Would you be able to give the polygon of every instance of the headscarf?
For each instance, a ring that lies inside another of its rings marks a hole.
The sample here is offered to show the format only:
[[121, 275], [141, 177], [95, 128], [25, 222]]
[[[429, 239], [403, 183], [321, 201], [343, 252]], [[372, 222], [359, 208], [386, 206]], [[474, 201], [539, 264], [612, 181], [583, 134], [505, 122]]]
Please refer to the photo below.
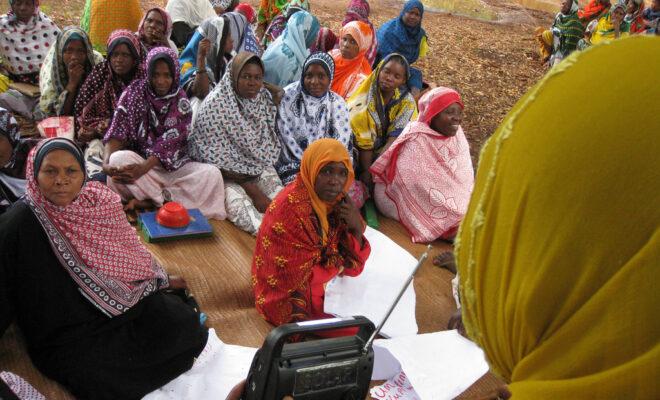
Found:
[[241, 3], [236, 6], [235, 11], [239, 12], [245, 16], [249, 24], [254, 24], [256, 21], [256, 13], [254, 9], [250, 4], [245, 3]]
[[168, 0], [165, 10], [169, 15], [173, 23], [180, 22], [186, 23], [189, 27], [194, 28], [200, 25], [205, 20], [216, 16], [216, 13], [209, 0]]
[[332, 55], [336, 65], [336, 75], [332, 86], [332, 90], [344, 98], [351, 94], [365, 77], [371, 73], [371, 66], [365, 54], [372, 44], [372, 29], [368, 24], [360, 21], [353, 21], [345, 25], [342, 29], [340, 35], [340, 39], [349, 34], [357, 42], [359, 49], [358, 55], [354, 58], [349, 60], [344, 58], [339, 49], [333, 50]]
[[415, 27], [409, 27], [404, 24], [403, 20], [403, 16], [416, 7], [423, 18], [424, 7], [421, 1], [417, 0], [408, 0], [405, 4], [399, 16], [387, 22], [380, 27], [377, 33], [378, 49], [378, 54], [384, 57], [392, 53], [398, 53], [404, 56], [411, 65], [419, 58], [421, 42], [426, 35], [425, 30], [419, 25]]
[[[616, 3], [611, 6], [610, 11], [598, 20], [598, 24], [592, 35], [591, 42], [593, 44], [597, 44], [605, 41], [614, 40], [615, 38], [615, 27], [612, 21], [612, 15], [614, 11], [620, 8], [625, 11], [625, 3]], [[631, 25], [624, 20], [621, 22], [620, 31], [621, 36], [627, 36]]]
[[34, 14], [31, 20], [26, 24], [20, 23], [12, 10], [0, 17], [0, 46], [2, 46], [2, 53], [3, 63], [11, 74], [18, 75], [37, 73], [41, 68], [49, 49], [55, 42], [60, 30], [52, 20], [39, 10], [39, 0], [34, 0]]
[[[226, 23], [228, 21], [222, 16], [216, 16], [206, 20], [198, 27], [184, 50], [182, 51], [180, 59], [181, 69], [181, 85], [183, 86], [192, 79], [197, 70], [197, 55], [199, 43], [205, 38], [212, 42], [206, 58], [206, 67], [209, 74], [209, 78], [210, 82], [215, 83], [221, 78], [225, 71], [224, 49], [229, 33], [229, 28]], [[224, 51], [220, 55], [220, 50]], [[219, 61], [222, 65], [217, 65]]]
[[216, 7], [222, 9], [223, 14], [224, 13], [233, 11], [236, 6], [238, 2], [238, 0], [211, 0], [212, 7]]
[[110, 64], [110, 58], [115, 48], [123, 43], [127, 46], [135, 59], [136, 65], [133, 70], [132, 79], [142, 79], [144, 74], [142, 66], [142, 48], [135, 34], [129, 30], [122, 29], [112, 32], [107, 42], [108, 54], [108, 59], [96, 65], [79, 90], [75, 105], [75, 115], [80, 128], [93, 128], [101, 122], [112, 118], [115, 109], [119, 98], [130, 82], [126, 83], [114, 73]]
[[300, 161], [306, 148], [312, 143], [322, 138], [332, 138], [340, 141], [348, 151], [352, 153], [352, 132], [350, 128], [348, 109], [344, 100], [337, 94], [329, 90], [319, 98], [311, 96], [304, 88], [304, 75], [311, 65], [319, 65], [323, 67], [332, 83], [334, 68], [334, 63], [331, 57], [326, 53], [316, 53], [309, 56], [303, 67], [303, 71], [300, 81], [291, 84], [285, 88], [285, 93], [279, 107], [278, 124], [283, 151], [276, 166], [277, 171], [285, 185], [294, 179], [300, 168]]
[[234, 41], [234, 50], [236, 53], [244, 51], [253, 53], [259, 56], [263, 53], [263, 51], [246, 17], [242, 14], [238, 12], [229, 12], [222, 15], [228, 20], [232, 38]]
[[396, 136], [404, 129], [407, 124], [417, 116], [417, 109], [416, 102], [408, 90], [396, 89], [393, 97], [389, 104], [384, 104], [379, 86], [378, 77], [383, 67], [394, 58], [399, 58], [406, 66], [408, 77], [410, 69], [405, 58], [401, 54], [394, 53], [387, 56], [369, 76], [366, 80], [362, 82], [353, 95], [347, 100], [350, 116], [351, 125], [355, 138], [355, 143], [358, 148], [366, 150], [379, 150], [385, 143], [389, 136]]
[[239, 74], [248, 63], [257, 61], [263, 70], [263, 64], [259, 57], [252, 53], [242, 52], [233, 59], [221, 81], [207, 97], [199, 110], [189, 142], [190, 156], [198, 161], [214, 165], [223, 170], [250, 176], [259, 176], [266, 169], [274, 166], [281, 150], [276, 130], [276, 107], [269, 92], [263, 87], [254, 99], [241, 98], [236, 90]]
[[[145, 158], [152, 156], [157, 157], [165, 170], [170, 171], [176, 170], [189, 161], [186, 149], [192, 116], [192, 111], [190, 103], [185, 93], [179, 86], [179, 67], [176, 53], [172, 49], [164, 47], [156, 47], [148, 53], [145, 64], [147, 69], [145, 78], [136, 80], [128, 86], [119, 100], [111, 125], [104, 138], [105, 144], [111, 139], [115, 139], [127, 144]], [[173, 77], [172, 86], [167, 94], [159, 97], [154, 91], [150, 81], [157, 62], [162, 60], [166, 62]]]
[[11, 158], [6, 165], [0, 165], [0, 169], [12, 167], [14, 163], [16, 154], [17, 146], [21, 137], [19, 126], [12, 114], [4, 108], [0, 107], [0, 135], [5, 136], [8, 140], [13, 150]]
[[[156, 47], [162, 46], [166, 46], [175, 47], [170, 41], [171, 36], [173, 28], [173, 21], [168, 12], [158, 7], [154, 7], [145, 12], [144, 16], [141, 21], [139, 25], [137, 35], [144, 48], [144, 53], [147, 53], [151, 50]], [[145, 23], [148, 16], [152, 11], [156, 11], [160, 13], [163, 19], [165, 32], [164, 33], [164, 43], [161, 43], [153, 45], [148, 45], [145, 40]]]
[[571, 8], [568, 14], [564, 14], [560, 12], [556, 14], [552, 27], [552, 31], [556, 41], [555, 50], [559, 51], [561, 58], [568, 56], [571, 52], [575, 50], [579, 41], [584, 37], [584, 26], [581, 22], [577, 14], [578, 8], [578, 4], [577, 0], [573, 0], [572, 3]]
[[375, 29], [369, 19], [370, 11], [370, 7], [367, 0], [352, 0], [348, 7], [345, 17], [342, 23], [342, 27], [353, 21], [361, 21], [368, 24], [371, 28], [373, 41], [370, 47], [365, 54], [370, 65], [373, 65], [378, 49], [378, 41]]
[[285, 10], [290, 0], [260, 0], [260, 3], [257, 16], [258, 24], [268, 26], [274, 18]]
[[41, 94], [40, 101], [40, 109], [49, 116], [60, 115], [65, 102], [67, 93], [65, 89], [68, 82], [68, 78], [67, 67], [64, 62], [64, 50], [71, 41], [81, 40], [86, 49], [87, 55], [85, 65], [85, 77], [89, 74], [94, 66], [104, 61], [100, 53], [94, 51], [87, 35], [81, 28], [74, 26], [65, 27], [45, 58], [43, 66], [40, 72], [40, 82], [39, 82]]
[[310, 48], [310, 52], [330, 52], [336, 46], [338, 42], [338, 38], [330, 28], [325, 27], [321, 27], [319, 31], [318, 36], [316, 41]]
[[287, 22], [287, 27], [282, 35], [275, 40], [266, 50], [263, 56], [263, 61], [266, 66], [265, 77], [265, 81], [278, 86], [283, 87], [299, 79], [301, 74], [303, 64], [309, 55], [309, 47], [313, 44], [317, 37], [320, 26], [317, 18], [305, 11], [300, 11], [293, 15]]
[[[417, 121], [410, 122], [401, 134], [386, 151], [375, 160], [370, 169], [376, 183], [384, 185], [384, 195], [394, 203], [397, 208], [393, 212], [411, 235], [413, 243], [431, 242], [439, 238], [449, 238], [455, 235], [457, 228], [467, 209], [474, 182], [474, 175], [468, 142], [461, 127], [454, 136], [448, 137], [432, 129], [429, 125], [433, 118], [453, 104], [457, 103], [463, 108], [460, 96], [455, 90], [443, 87], [439, 87], [430, 90], [422, 96], [419, 102], [420, 113]], [[376, 190], [377, 202], [379, 194]]]
[[348, 152], [343, 144], [335, 139], [327, 138], [323, 138], [314, 142], [304, 151], [301, 163], [299, 178], [306, 188], [311, 199], [312, 207], [318, 218], [320, 223], [323, 237], [323, 242], [325, 243], [329, 230], [328, 215], [335, 205], [340, 199], [342, 195], [330, 203], [321, 200], [316, 193], [315, 188], [316, 179], [321, 169], [330, 162], [341, 162], [348, 169], [348, 176], [342, 192], [345, 194], [353, 183], [354, 179], [353, 169]]
[[311, 13], [308, 0], [290, 0], [284, 11], [280, 14], [276, 16], [268, 26], [263, 36], [262, 43], [261, 43], [265, 49], [284, 32], [288, 21], [294, 13], [301, 11], [306, 11]]
[[65, 270], [79, 287], [85, 298], [110, 317], [118, 316], [126, 312], [143, 298], [168, 285], [167, 274], [142, 244], [127, 220], [118, 194], [97, 182], [84, 183], [76, 199], [67, 206], [58, 206], [47, 200], [39, 188], [37, 177], [41, 163], [48, 153], [55, 150], [68, 151], [80, 164], [83, 176], [85, 169], [82, 151], [70, 140], [62, 138], [54, 138], [42, 142], [29, 154], [26, 177], [28, 182], [25, 200], [42, 226], [51, 244], [53, 252]]
[[[660, 85], [660, 75], [647, 73], [660, 63], [660, 39], [636, 36], [574, 53], [547, 74], [514, 107], [482, 150], [474, 193], [459, 233], [457, 253], [463, 321], [470, 337], [483, 349], [492, 369], [508, 382], [514, 399], [623, 398], [651, 399], [660, 397], [657, 380], [660, 334], [657, 284], [660, 280], [660, 189], [658, 183], [660, 144], [655, 133], [660, 125], [660, 115], [654, 102], [620, 102], [622, 91], [632, 98], [654, 98]], [[594, 75], [611, 85], [591, 85]], [[602, 112], [615, 103], [619, 105], [616, 113]], [[561, 141], [553, 137], [556, 132], [563, 132]], [[622, 132], [626, 133], [625, 146], [620, 141]], [[630, 63], [630, 55], [634, 53], [636, 62]], [[598, 113], [598, 118], [583, 118]]]

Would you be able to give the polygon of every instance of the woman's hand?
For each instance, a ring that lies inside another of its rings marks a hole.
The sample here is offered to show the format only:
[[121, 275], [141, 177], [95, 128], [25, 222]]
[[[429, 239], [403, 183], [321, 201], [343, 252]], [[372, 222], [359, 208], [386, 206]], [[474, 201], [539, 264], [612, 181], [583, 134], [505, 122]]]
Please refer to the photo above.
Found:
[[71, 62], [67, 67], [68, 82], [66, 88], [67, 91], [72, 92], [76, 91], [81, 84], [84, 76], [85, 70], [84, 65], [77, 62]]
[[197, 66], [198, 70], [201, 69], [205, 69], [206, 67], [205, 62], [206, 64], [206, 59], [211, 47], [211, 42], [205, 38], [200, 41], [198, 45], [197, 58]]
[[374, 185], [373, 178], [373, 177], [369, 170], [365, 170], [359, 175], [359, 180], [364, 183], [368, 190], [369, 190], [372, 194]]
[[352, 200], [349, 196], [345, 196], [343, 200], [338, 203], [335, 207], [337, 211], [339, 216], [347, 225], [350, 232], [357, 238], [361, 238], [363, 233], [363, 222], [360, 213], [359, 209], [355, 206]]

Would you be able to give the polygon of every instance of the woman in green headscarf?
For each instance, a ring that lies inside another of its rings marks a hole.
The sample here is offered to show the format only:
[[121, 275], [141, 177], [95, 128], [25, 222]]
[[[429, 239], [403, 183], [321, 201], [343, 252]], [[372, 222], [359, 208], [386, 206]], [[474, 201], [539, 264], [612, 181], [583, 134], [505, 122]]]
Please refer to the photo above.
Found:
[[[660, 399], [657, 376], [660, 365], [660, 331], [658, 283], [660, 279], [660, 142], [657, 135], [660, 122], [656, 99], [660, 75], [647, 73], [660, 64], [660, 38], [633, 37], [572, 54], [520, 100], [484, 148], [471, 202], [458, 237], [457, 250], [463, 319], [468, 335], [482, 347], [493, 370], [508, 382], [514, 399]], [[641, 102], [620, 102], [621, 97], [648, 99]], [[604, 85], [589, 85], [595, 75]], [[608, 112], [613, 104], [617, 104], [617, 112]], [[635, 54], [635, 63], [630, 62], [629, 54]]]

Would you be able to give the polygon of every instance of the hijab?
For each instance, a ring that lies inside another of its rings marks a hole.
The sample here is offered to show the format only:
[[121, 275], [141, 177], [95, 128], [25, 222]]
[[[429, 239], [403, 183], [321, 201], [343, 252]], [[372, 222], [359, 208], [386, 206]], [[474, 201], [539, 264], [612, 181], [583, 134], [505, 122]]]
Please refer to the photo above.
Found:
[[0, 135], [6, 137], [13, 149], [11, 157], [6, 165], [0, 165], [0, 169], [9, 168], [13, 167], [16, 155], [17, 146], [21, 138], [19, 126], [17, 122], [11, 113], [7, 109], [0, 107]]
[[273, 167], [280, 153], [280, 146], [276, 130], [276, 118], [277, 110], [269, 92], [263, 87], [254, 99], [242, 98], [236, 91], [239, 75], [246, 65], [254, 62], [263, 69], [263, 63], [255, 54], [243, 52], [235, 56], [222, 79], [205, 100], [199, 110], [189, 142], [189, 150], [192, 158], [198, 161], [214, 165], [224, 171], [251, 176], [259, 176], [268, 168]]
[[373, 65], [378, 49], [378, 42], [375, 28], [369, 19], [370, 11], [370, 7], [367, 0], [352, 0], [347, 9], [346, 14], [341, 26], [345, 26], [349, 23], [355, 21], [360, 21], [366, 23], [371, 27], [372, 43], [369, 49], [367, 50], [365, 55], [370, 65]]
[[[147, 53], [155, 47], [162, 46], [168, 46], [176, 48], [174, 44], [170, 42], [170, 38], [172, 33], [173, 27], [173, 21], [171, 17], [168, 12], [158, 7], [154, 7], [145, 12], [144, 16], [141, 21], [138, 27], [137, 35], [144, 48], [144, 52]], [[146, 42], [145, 24], [148, 16], [152, 11], [156, 11], [162, 16], [164, 23], [164, 42], [156, 44], [148, 45]]]
[[[660, 75], [647, 73], [660, 63], [660, 39], [635, 36], [572, 54], [552, 70], [517, 103], [482, 150], [474, 193], [456, 243], [463, 319], [468, 335], [483, 349], [493, 371], [506, 380], [514, 399], [603, 398], [658, 398], [657, 368], [660, 357], [657, 283], [660, 279], [660, 187], [658, 183], [660, 144], [655, 133], [660, 121], [654, 102], [619, 102], [622, 92], [633, 98], [653, 98], [660, 86]], [[613, 85], [590, 85], [593, 75]], [[615, 102], [619, 105], [616, 113], [602, 113]], [[554, 137], [556, 132], [563, 132], [561, 141]], [[630, 63], [630, 54], [635, 54], [636, 63]], [[625, 131], [625, 144], [621, 144], [621, 133]], [[583, 118], [598, 113], [598, 118]]]
[[65, 270], [79, 287], [87, 300], [110, 317], [122, 315], [143, 298], [168, 285], [167, 274], [143, 245], [125, 217], [119, 195], [98, 182], [85, 182], [73, 202], [65, 206], [58, 206], [49, 201], [42, 193], [37, 180], [38, 172], [45, 157], [54, 150], [65, 150], [79, 162], [83, 176], [85, 169], [83, 153], [72, 141], [62, 138], [54, 138], [42, 142], [32, 150], [28, 159], [26, 176], [28, 181], [25, 200], [43, 228], [55, 255]]
[[405, 4], [399, 16], [387, 22], [380, 27], [377, 34], [378, 46], [378, 53], [383, 57], [393, 53], [398, 53], [404, 56], [410, 64], [414, 63], [419, 57], [421, 41], [427, 35], [420, 23], [417, 27], [410, 27], [403, 23], [403, 19], [404, 15], [413, 9], [418, 9], [423, 19], [424, 7], [421, 1], [417, 0], [408, 0]]
[[200, 25], [205, 20], [216, 16], [216, 13], [209, 0], [168, 0], [165, 10], [169, 15], [171, 17], [172, 23], [181, 22], [186, 23], [189, 27], [194, 28]]
[[231, 35], [234, 41], [234, 52], [238, 53], [244, 51], [253, 53], [259, 56], [261, 55], [263, 51], [246, 17], [242, 14], [238, 12], [230, 12], [223, 14], [229, 24]]
[[336, 65], [336, 75], [332, 86], [332, 90], [344, 98], [351, 94], [355, 88], [355, 83], [359, 83], [353, 78], [357, 75], [368, 76], [371, 72], [371, 65], [366, 57], [366, 53], [373, 43], [372, 29], [368, 24], [360, 21], [353, 21], [345, 25], [342, 29], [340, 35], [340, 39], [349, 34], [357, 43], [359, 48], [359, 52], [355, 58], [349, 60], [344, 58], [339, 49], [333, 50], [332, 55]]

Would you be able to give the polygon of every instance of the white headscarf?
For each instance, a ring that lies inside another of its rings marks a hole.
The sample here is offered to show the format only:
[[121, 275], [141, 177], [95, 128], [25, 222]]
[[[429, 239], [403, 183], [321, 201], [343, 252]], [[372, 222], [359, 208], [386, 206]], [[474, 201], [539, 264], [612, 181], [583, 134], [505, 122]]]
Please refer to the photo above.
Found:
[[184, 22], [191, 27], [199, 26], [203, 21], [216, 15], [215, 11], [209, 0], [169, 0], [166, 6], [166, 10], [171, 16], [173, 23], [180, 22]]

